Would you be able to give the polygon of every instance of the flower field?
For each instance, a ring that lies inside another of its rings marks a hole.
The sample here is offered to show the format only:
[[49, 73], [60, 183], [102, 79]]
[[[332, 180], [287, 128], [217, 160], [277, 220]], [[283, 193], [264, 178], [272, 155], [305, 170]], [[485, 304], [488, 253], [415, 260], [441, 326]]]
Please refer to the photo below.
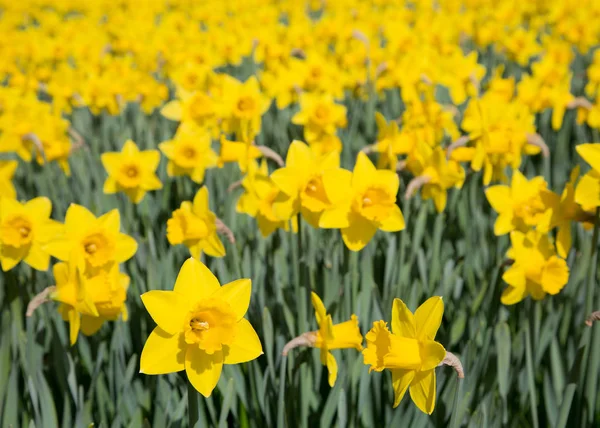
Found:
[[600, 1], [425, 0], [209, 0], [194, 2], [182, 0], [0, 0], [0, 411], [1, 427], [333, 426], [488, 427], [579, 427], [600, 426], [600, 293], [597, 264], [600, 218]]

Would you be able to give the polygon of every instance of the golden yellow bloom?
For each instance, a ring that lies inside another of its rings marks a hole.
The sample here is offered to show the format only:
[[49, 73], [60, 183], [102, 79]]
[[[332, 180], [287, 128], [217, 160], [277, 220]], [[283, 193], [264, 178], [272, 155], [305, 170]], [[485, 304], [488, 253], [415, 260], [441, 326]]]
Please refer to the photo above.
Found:
[[46, 271], [51, 257], [43, 246], [61, 232], [60, 223], [50, 219], [52, 205], [50, 200], [45, 197], [35, 198], [23, 204], [12, 198], [0, 197], [0, 262], [3, 271], [8, 271], [22, 261], [37, 270]]
[[16, 191], [12, 182], [12, 179], [16, 170], [18, 166], [18, 162], [14, 160], [5, 161], [0, 159], [0, 197], [4, 197], [12, 199], [16, 199]]
[[542, 299], [548, 293], [553, 295], [559, 293], [569, 280], [569, 269], [565, 260], [556, 256], [555, 250], [548, 236], [540, 231], [531, 230], [526, 233], [514, 231], [510, 235], [512, 246], [507, 253], [507, 257], [514, 260], [514, 264], [504, 273], [502, 279], [508, 284], [508, 288], [502, 293], [501, 302], [506, 305], [510, 305], [520, 302], [530, 294], [536, 301]]
[[271, 174], [271, 179], [287, 197], [281, 202], [275, 203], [276, 214], [281, 203], [284, 211], [283, 218], [288, 214], [289, 205], [291, 202], [293, 209], [292, 215], [300, 212], [307, 222], [318, 229], [320, 215], [330, 204], [323, 183], [323, 175], [325, 171], [339, 168], [339, 154], [333, 153], [318, 157], [305, 143], [295, 140], [291, 144], [288, 150], [285, 167], [278, 169]]
[[551, 206], [556, 204], [558, 196], [549, 190], [545, 181], [540, 175], [529, 180], [518, 170], [514, 170], [510, 186], [504, 185], [497, 185], [489, 187], [485, 192], [490, 205], [498, 214], [494, 227], [494, 233], [498, 236], [506, 234], [514, 230], [524, 231], [539, 224], [545, 213]]
[[105, 194], [109, 194], [116, 193], [120, 191], [124, 192], [133, 203], [140, 203], [147, 191], [162, 189], [162, 184], [155, 172], [160, 161], [160, 153], [156, 150], [140, 151], [135, 143], [131, 140], [127, 140], [125, 143], [121, 152], [111, 152], [103, 153], [101, 157], [102, 163], [109, 176], [105, 181], [103, 190]]
[[328, 380], [329, 385], [333, 387], [337, 377], [338, 370], [337, 363], [333, 354], [329, 351], [337, 349], [341, 349], [354, 348], [359, 351], [363, 349], [362, 344], [363, 338], [360, 332], [357, 315], [352, 315], [350, 320], [334, 325], [332, 321], [331, 315], [326, 313], [326, 310], [321, 300], [317, 294], [312, 291], [311, 296], [312, 303], [315, 310], [315, 314], [319, 329], [313, 333], [314, 342], [312, 346], [316, 347], [320, 349], [320, 357], [321, 363], [327, 367], [329, 373]]
[[406, 391], [410, 387], [410, 395], [417, 408], [430, 415], [434, 410], [436, 397], [436, 382], [435, 369], [447, 355], [443, 346], [434, 340], [442, 320], [444, 305], [441, 297], [434, 296], [430, 298], [417, 309], [414, 314], [407, 308], [403, 301], [397, 298], [393, 301], [391, 326], [392, 332], [388, 331], [387, 324], [383, 321], [377, 321], [373, 323], [373, 328], [366, 334], [367, 347], [363, 351], [364, 363], [371, 366], [369, 371], [381, 371], [388, 368], [392, 373], [392, 382], [395, 396], [394, 407], [398, 406]]
[[301, 110], [292, 117], [292, 123], [302, 125], [304, 125], [304, 134], [305, 138], [308, 143], [318, 140], [325, 135], [335, 135], [337, 128], [342, 128], [347, 125], [346, 114], [346, 107], [335, 103], [332, 96], [327, 94], [311, 94], [307, 93], [301, 95], [300, 100]]
[[205, 265], [196, 259], [190, 258], [183, 265], [175, 283], [173, 291], [152, 290], [140, 296], [144, 305], [157, 325], [146, 341], [141, 355], [140, 372], [147, 374], [164, 374], [185, 370], [191, 384], [205, 397], [210, 396], [220, 377], [223, 364], [236, 364], [253, 360], [263, 354], [259, 338], [251, 325], [244, 317], [249, 305], [251, 293], [251, 281], [247, 279], [240, 279], [221, 286], [216, 278]]
[[571, 222], [583, 222], [585, 226], [591, 226], [593, 219], [593, 214], [586, 212], [579, 204], [575, 202], [575, 183], [579, 176], [579, 166], [577, 166], [571, 171], [570, 180], [566, 184], [560, 198], [556, 197], [550, 198], [550, 207], [545, 213], [537, 228], [541, 232], [545, 233], [556, 227], [558, 228], [556, 239], [556, 244], [558, 255], [563, 258], [566, 258], [571, 247], [572, 240], [571, 231]]
[[217, 234], [216, 225], [216, 216], [209, 208], [209, 196], [207, 187], [203, 186], [197, 193], [194, 198], [193, 202], [185, 201], [181, 203], [181, 208], [174, 211], [171, 218], [167, 222], [167, 237], [171, 245], [184, 244], [189, 250], [193, 258], [200, 259], [202, 252], [214, 257], [221, 257], [225, 256], [225, 249]]
[[214, 101], [206, 92], [200, 91], [189, 92], [178, 86], [177, 91], [178, 99], [169, 102], [162, 107], [161, 114], [168, 119], [179, 122], [186, 123], [191, 123], [197, 126], [211, 130], [216, 124], [216, 112], [217, 108]]
[[241, 135], [240, 141], [229, 141], [223, 136], [221, 136], [221, 146], [218, 161], [219, 167], [222, 167], [225, 163], [236, 162], [243, 173], [247, 172], [249, 165], [255, 160], [262, 157], [262, 153], [258, 147], [254, 145], [253, 137], [248, 134], [248, 132], [242, 132]]
[[447, 159], [445, 151], [439, 146], [432, 148], [428, 145], [423, 143], [419, 143], [416, 148], [407, 159], [407, 167], [415, 176], [420, 178], [424, 182], [421, 193], [424, 200], [433, 199], [437, 212], [442, 212], [445, 208], [447, 200], [447, 190], [453, 187], [461, 188], [465, 178], [465, 172], [461, 165], [457, 162], [451, 159]]
[[114, 320], [122, 315], [123, 320], [127, 320], [128, 314], [125, 306], [126, 294], [130, 279], [128, 275], [119, 272], [118, 264], [114, 264], [107, 270], [100, 270], [92, 276], [86, 276], [72, 263], [61, 262], [54, 265], [53, 270], [56, 286], [54, 291], [50, 294], [50, 298], [61, 303], [59, 310], [64, 320], [68, 321], [70, 326], [70, 341], [71, 345], [75, 344], [80, 329], [87, 337], [98, 331], [106, 320]]
[[[251, 163], [247, 173], [242, 182], [244, 192], [240, 197], [236, 206], [237, 213], [244, 213], [256, 218], [259, 229], [263, 237], [267, 237], [280, 227], [288, 232], [291, 218], [292, 230], [296, 233], [297, 225], [297, 218], [292, 216], [293, 210], [293, 200], [286, 198], [269, 176], [266, 162], [263, 161], [260, 167], [255, 163]], [[277, 212], [274, 210], [277, 202]]]
[[223, 101], [223, 115], [227, 121], [226, 128], [231, 132], [241, 133], [248, 126], [250, 136], [257, 135], [261, 128], [262, 116], [268, 109], [272, 101], [262, 93], [257, 80], [255, 76], [251, 76], [244, 84], [232, 78], [229, 78], [224, 88]]
[[112, 210], [97, 219], [87, 208], [76, 204], [71, 204], [67, 210], [62, 235], [49, 242], [45, 248], [51, 255], [62, 261], [72, 262], [82, 273], [91, 274], [102, 268], [108, 268], [114, 263], [121, 263], [131, 258], [137, 250], [137, 242], [129, 236], [119, 232], [120, 226], [120, 215], [117, 209]]
[[188, 175], [195, 183], [201, 183], [204, 179], [206, 169], [217, 166], [217, 154], [211, 149], [211, 137], [210, 132], [189, 123], [182, 123], [178, 129], [173, 139], [160, 143], [159, 147], [162, 152], [169, 160], [167, 167], [167, 173], [170, 177]]
[[323, 175], [323, 182], [326, 194], [332, 205], [322, 213], [319, 223], [320, 228], [341, 228], [342, 237], [347, 247], [353, 251], [360, 251], [372, 238], [378, 229], [385, 231], [393, 232], [402, 230], [405, 226], [403, 215], [396, 202], [399, 185], [399, 178], [394, 172], [387, 170], [377, 170], [364, 153], [359, 153], [353, 173], [342, 169], [327, 170]]

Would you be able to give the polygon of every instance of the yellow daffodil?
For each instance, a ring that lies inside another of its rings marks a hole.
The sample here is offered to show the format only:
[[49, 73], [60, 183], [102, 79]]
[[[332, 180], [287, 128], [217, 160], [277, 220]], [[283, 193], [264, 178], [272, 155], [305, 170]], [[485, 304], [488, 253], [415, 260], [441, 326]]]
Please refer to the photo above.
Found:
[[167, 174], [171, 177], [187, 175], [196, 183], [202, 183], [206, 169], [217, 166], [217, 154], [211, 149], [211, 137], [209, 132], [188, 123], [182, 123], [178, 129], [173, 139], [159, 144], [159, 147], [162, 152], [169, 160], [167, 167]]
[[387, 170], [377, 170], [364, 153], [359, 153], [353, 173], [342, 169], [327, 170], [323, 175], [323, 182], [326, 194], [332, 205], [322, 213], [319, 223], [320, 228], [337, 228], [341, 229], [343, 241], [350, 250], [359, 252], [372, 238], [378, 229], [390, 232], [401, 231], [406, 225], [401, 211], [396, 202], [399, 185], [399, 178], [394, 172]]
[[228, 79], [223, 96], [223, 102], [224, 116], [228, 123], [226, 126], [229, 131], [238, 133], [249, 126], [249, 135], [257, 135], [261, 128], [262, 116], [269, 108], [271, 100], [262, 93], [256, 77], [252, 76], [246, 82], [242, 83], [232, 78]]
[[353, 314], [350, 320], [337, 324], [333, 324], [331, 315], [327, 313], [322, 301], [316, 293], [311, 292], [311, 299], [315, 312], [317, 323], [320, 328], [316, 331], [307, 332], [293, 339], [285, 345], [282, 354], [286, 357], [291, 349], [300, 346], [306, 346], [315, 347], [320, 349], [320, 361], [328, 370], [328, 384], [333, 387], [337, 378], [338, 368], [336, 360], [330, 350], [354, 348], [359, 351], [363, 349], [362, 344], [363, 338], [360, 332], [357, 316]]
[[[263, 237], [267, 237], [276, 230], [280, 228], [288, 231], [291, 218], [292, 230], [296, 233], [297, 223], [297, 218], [292, 216], [293, 212], [293, 200], [285, 197], [281, 192], [276, 184], [269, 178], [266, 162], [263, 161], [259, 167], [256, 163], [252, 163], [247, 174], [242, 181], [244, 192], [240, 197], [236, 206], [236, 211], [240, 213], [244, 213], [256, 218], [259, 229]], [[275, 205], [277, 202], [277, 211], [275, 211]]]
[[557, 226], [556, 244], [558, 255], [563, 258], [566, 258], [571, 247], [572, 240], [571, 229], [571, 222], [583, 222], [585, 226], [591, 226], [593, 219], [593, 214], [585, 211], [579, 204], [575, 202], [575, 184], [579, 176], [579, 166], [577, 166], [571, 171], [570, 180], [566, 184], [560, 198], [552, 197], [549, 208], [536, 228], [541, 232], [547, 232]]
[[587, 211], [600, 206], [600, 143], [589, 143], [576, 146], [577, 153], [593, 168], [580, 179], [575, 191], [575, 201], [579, 204]]
[[105, 194], [113, 194], [121, 191], [125, 193], [132, 202], [136, 204], [141, 202], [147, 191], [162, 189], [162, 184], [155, 172], [160, 161], [160, 153], [156, 150], [140, 151], [135, 143], [131, 140], [127, 140], [125, 143], [121, 152], [109, 152], [103, 153], [101, 157], [102, 163], [108, 174], [103, 190]]
[[453, 187], [460, 188], [464, 182], [465, 176], [464, 170], [459, 163], [451, 159], [447, 159], [444, 150], [439, 146], [433, 149], [424, 143], [419, 143], [417, 149], [407, 158], [407, 167], [418, 179], [423, 181], [422, 189], [421, 193], [424, 200], [433, 199], [437, 212], [442, 212], [445, 208], [447, 200], [447, 190]]
[[45, 197], [35, 198], [23, 204], [13, 198], [0, 197], [0, 261], [3, 272], [11, 269], [21, 261], [23, 261], [34, 269], [44, 271], [48, 269], [50, 256], [44, 246], [60, 232], [60, 223], [50, 219], [52, 205], [50, 200]]
[[243, 173], [247, 172], [249, 164], [258, 158], [262, 157], [262, 153], [258, 147], [254, 145], [254, 142], [251, 136], [246, 133], [241, 133], [241, 137], [240, 141], [232, 141], [228, 140], [223, 136], [221, 136], [221, 146], [218, 160], [218, 164], [221, 168], [225, 163], [236, 162]]
[[320, 349], [320, 357], [321, 363], [327, 367], [329, 373], [328, 380], [329, 385], [333, 387], [336, 381], [338, 369], [336, 359], [330, 351], [337, 349], [353, 348], [359, 351], [363, 349], [362, 344], [363, 338], [360, 332], [357, 315], [352, 315], [350, 320], [334, 325], [332, 321], [331, 315], [326, 313], [326, 310], [321, 300], [317, 294], [312, 291], [311, 296], [312, 303], [315, 310], [315, 315], [320, 329], [314, 333], [314, 342], [313, 346]]
[[443, 346], [434, 340], [441, 323], [444, 309], [442, 298], [436, 296], [425, 301], [413, 314], [399, 298], [394, 299], [392, 310], [391, 333], [385, 321], [377, 321], [373, 323], [373, 327], [365, 337], [368, 346], [363, 350], [364, 363], [371, 366], [370, 371], [382, 371], [388, 368], [392, 374], [392, 381], [394, 392], [394, 407], [397, 407], [408, 389], [411, 397], [416, 406], [425, 413], [430, 414], [434, 411], [436, 396], [436, 382], [435, 369], [445, 358], [446, 352]]
[[284, 201], [275, 204], [275, 212], [277, 213], [279, 205], [283, 204], [284, 216], [288, 214], [289, 205], [291, 202], [293, 209], [292, 215], [300, 212], [307, 222], [318, 229], [320, 215], [330, 204], [323, 185], [323, 175], [326, 170], [339, 168], [339, 154], [333, 153], [318, 157], [305, 143], [295, 140], [291, 144], [288, 150], [285, 167], [278, 169], [271, 174], [271, 179], [287, 197]]
[[121, 263], [131, 258], [137, 250], [137, 242], [129, 236], [120, 232], [120, 216], [119, 211], [115, 209], [97, 218], [85, 207], [72, 203], [67, 210], [62, 235], [49, 242], [45, 248], [53, 256], [62, 261], [73, 262], [80, 271], [89, 275], [101, 268], [108, 268], [114, 263]]
[[16, 191], [12, 181], [13, 176], [18, 166], [18, 162], [14, 160], [4, 161], [6, 160], [0, 160], [0, 197], [4, 197], [12, 199], [16, 199]]
[[501, 300], [503, 304], [510, 305], [520, 302], [530, 294], [536, 301], [543, 298], [548, 294], [558, 294], [568, 281], [569, 275], [569, 269], [565, 260], [558, 257], [548, 235], [536, 230], [531, 230], [526, 233], [513, 231], [510, 236], [512, 245], [507, 254], [508, 258], [514, 260], [513, 264], [503, 275], [502, 279], [508, 284], [508, 288], [502, 293]]
[[191, 92], [179, 87], [177, 90], [178, 99], [169, 102], [162, 107], [161, 114], [168, 119], [179, 122], [186, 123], [190, 123], [209, 130], [216, 125], [216, 113], [217, 107], [211, 96], [203, 91], [197, 91]]
[[203, 252], [213, 257], [221, 257], [225, 256], [225, 249], [217, 234], [216, 225], [216, 216], [209, 208], [209, 196], [207, 187], [202, 187], [195, 196], [193, 202], [186, 201], [182, 202], [181, 207], [173, 212], [171, 217], [167, 222], [167, 239], [171, 245], [183, 244], [189, 249], [191, 256], [199, 260]]
[[127, 311], [125, 306], [126, 292], [130, 281], [129, 276], [120, 272], [117, 263], [107, 270], [100, 270], [92, 277], [84, 276], [74, 263], [61, 262], [54, 265], [53, 271], [56, 284], [55, 289], [49, 294], [51, 299], [61, 303], [59, 310], [64, 320], [69, 322], [70, 328], [70, 341], [71, 345], [75, 344], [80, 329], [87, 337], [97, 332], [106, 320], [114, 320], [121, 316], [127, 321]]
[[223, 364], [236, 364], [254, 360], [263, 353], [259, 338], [250, 323], [244, 317], [247, 311], [251, 294], [251, 281], [247, 279], [240, 279], [221, 286], [216, 278], [205, 265], [192, 257], [183, 264], [172, 291], [153, 290], [143, 294], [141, 298], [144, 305], [157, 325], [148, 338], [141, 355], [140, 372], [146, 374], [165, 374], [185, 370], [191, 384], [205, 397], [210, 396], [220, 377]]
[[323, 94], [313, 94], [307, 93], [301, 95], [300, 100], [301, 110], [293, 116], [292, 123], [300, 125], [304, 125], [304, 134], [305, 138], [308, 143], [320, 139], [324, 135], [335, 135], [337, 128], [344, 128], [347, 124], [345, 107], [335, 103], [331, 95]]
[[558, 196], [549, 190], [545, 181], [540, 175], [529, 180], [518, 170], [514, 170], [510, 186], [504, 185], [497, 185], [489, 187], [485, 192], [487, 198], [491, 206], [498, 214], [494, 227], [494, 233], [498, 236], [506, 234], [514, 230], [527, 231], [527, 229], [538, 225], [549, 208], [557, 203]]

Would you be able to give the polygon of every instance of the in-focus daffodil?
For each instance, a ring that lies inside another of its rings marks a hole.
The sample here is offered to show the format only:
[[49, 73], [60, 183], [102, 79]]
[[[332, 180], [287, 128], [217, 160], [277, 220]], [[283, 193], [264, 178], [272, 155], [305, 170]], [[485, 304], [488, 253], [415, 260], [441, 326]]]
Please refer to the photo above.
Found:
[[446, 352], [443, 346], [434, 340], [441, 323], [444, 309], [442, 298], [435, 296], [424, 302], [413, 314], [399, 298], [394, 299], [392, 310], [391, 333], [385, 321], [377, 321], [373, 323], [373, 327], [365, 337], [368, 346], [363, 350], [364, 363], [371, 366], [370, 371], [382, 371], [388, 368], [392, 374], [392, 381], [394, 392], [394, 407], [398, 406], [408, 388], [412, 399], [418, 409], [430, 415], [434, 410], [436, 398], [436, 380], [435, 369], [445, 358]]
[[23, 261], [34, 269], [44, 271], [48, 269], [50, 255], [44, 246], [62, 231], [59, 223], [50, 219], [52, 205], [50, 200], [45, 197], [35, 198], [23, 204], [13, 198], [0, 197], [0, 261], [3, 272], [11, 269], [21, 261]]
[[121, 152], [109, 152], [103, 153], [101, 157], [102, 163], [108, 174], [108, 176], [104, 184], [104, 193], [109, 194], [120, 192], [124, 192], [133, 203], [140, 203], [147, 191], [162, 189], [162, 184], [155, 172], [160, 161], [160, 153], [156, 150], [140, 151], [135, 143], [131, 140], [127, 140], [125, 143]]
[[320, 349], [320, 361], [328, 370], [328, 384], [333, 387], [337, 378], [338, 368], [336, 360], [330, 350], [354, 348], [359, 351], [363, 349], [362, 344], [363, 338], [360, 332], [357, 316], [353, 314], [350, 320], [337, 324], [333, 324], [331, 315], [327, 313], [323, 303], [316, 293], [311, 292], [311, 299], [315, 312], [317, 322], [319, 330], [305, 333], [289, 342], [283, 349], [283, 355], [286, 356], [290, 350], [298, 346], [310, 346]]
[[181, 207], [173, 212], [171, 217], [167, 222], [167, 239], [171, 245], [184, 244], [189, 250], [193, 258], [200, 259], [203, 252], [213, 257], [221, 257], [225, 256], [225, 249], [217, 234], [216, 223], [216, 217], [209, 207], [209, 198], [208, 189], [203, 186], [197, 193], [194, 198], [193, 202], [186, 201], [182, 202]]
[[157, 325], [148, 338], [141, 355], [140, 372], [146, 374], [165, 374], [185, 370], [189, 380], [196, 390], [206, 397], [210, 396], [220, 377], [223, 364], [236, 364], [254, 360], [263, 353], [260, 341], [252, 325], [244, 317], [249, 305], [251, 293], [251, 281], [247, 279], [240, 279], [221, 286], [216, 278], [205, 265], [196, 259], [190, 258], [183, 265], [175, 283], [173, 291], [154, 290], [143, 294], [141, 298], [144, 305]]
[[350, 250], [359, 251], [372, 239], [378, 229], [390, 232], [401, 231], [406, 225], [401, 211], [396, 202], [399, 185], [399, 179], [395, 172], [387, 170], [377, 170], [367, 156], [362, 152], [358, 155], [356, 164], [353, 172], [341, 169], [328, 170], [323, 175], [323, 182], [326, 194], [332, 205], [322, 213], [319, 223], [320, 228], [337, 228], [341, 229], [343, 241]]

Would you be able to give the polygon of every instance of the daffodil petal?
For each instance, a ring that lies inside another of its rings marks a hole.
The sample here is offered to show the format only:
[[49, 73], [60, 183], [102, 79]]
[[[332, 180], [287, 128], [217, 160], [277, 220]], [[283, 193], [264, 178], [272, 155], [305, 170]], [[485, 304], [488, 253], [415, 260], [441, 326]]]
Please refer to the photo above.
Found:
[[391, 329], [393, 333], [399, 336], [411, 338], [416, 338], [416, 327], [414, 315], [400, 298], [395, 298], [393, 302], [392, 310]]
[[185, 319], [190, 310], [190, 303], [186, 296], [174, 291], [152, 290], [141, 295], [142, 301], [145, 307], [157, 325], [170, 334], [174, 334], [183, 331]]
[[392, 383], [394, 391], [394, 402], [393, 407], [395, 408], [399, 405], [407, 390], [413, 380], [415, 376], [416, 372], [415, 370], [397, 369], [391, 369], [392, 377]]
[[159, 327], [156, 327], [151, 333], [146, 341], [140, 357], [140, 373], [152, 375], [172, 373], [180, 371], [185, 369], [185, 358], [187, 345], [183, 334], [179, 333], [171, 335]]
[[195, 346], [188, 346], [185, 355], [185, 369], [189, 380], [196, 390], [201, 393], [204, 397], [209, 397], [217, 384], [221, 374], [223, 365], [223, 351], [217, 351], [213, 354], [209, 354]]
[[224, 360], [224, 364], [235, 364], [247, 362], [257, 358], [263, 354], [262, 346], [259, 338], [256, 332], [248, 320], [243, 318], [237, 323], [235, 336], [233, 342], [229, 345], [224, 345], [223, 349]]
[[208, 268], [201, 262], [193, 258], [189, 258], [183, 265], [175, 282], [174, 291], [185, 296], [193, 304], [205, 299], [215, 293], [220, 287], [218, 280]]
[[415, 320], [417, 337], [420, 341], [427, 340], [433, 340], [441, 323], [444, 310], [444, 304], [442, 298], [438, 296], [433, 296], [424, 302], [415, 312], [414, 316]]
[[425, 413], [430, 414], [433, 412], [435, 406], [436, 396], [436, 382], [435, 369], [430, 370], [417, 373], [410, 385], [410, 395], [413, 401], [418, 408]]
[[247, 311], [249, 305], [251, 293], [251, 279], [238, 279], [222, 286], [214, 293], [213, 297], [222, 299], [230, 305], [238, 320], [241, 320]]

